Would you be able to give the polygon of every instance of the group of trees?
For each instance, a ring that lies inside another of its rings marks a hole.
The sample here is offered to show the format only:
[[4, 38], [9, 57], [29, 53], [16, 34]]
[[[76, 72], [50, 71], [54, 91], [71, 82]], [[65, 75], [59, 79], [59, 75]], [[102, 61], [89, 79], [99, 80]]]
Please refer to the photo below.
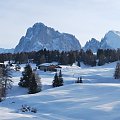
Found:
[[[59, 74], [55, 73], [54, 79], [52, 83], [52, 86], [55, 87], [63, 86], [64, 80], [63, 82], [62, 73], [60, 69]], [[83, 83], [82, 78], [83, 77], [78, 77], [78, 79], [74, 82], [77, 83]]]
[[[29, 65], [31, 64], [28, 64], [24, 67], [24, 71], [22, 73], [22, 77], [20, 78], [20, 82], [17, 84], [21, 87], [23, 87], [28, 88], [28, 92], [29, 94], [33, 94], [41, 91], [42, 86], [41, 83], [40, 77], [33, 71], [31, 66]], [[60, 69], [59, 74], [55, 73], [54, 79], [52, 83], [52, 86], [55, 87], [63, 86], [63, 82], [62, 73]]]
[[103, 50], [104, 49], [99, 49], [97, 52], [98, 65], [100, 66], [106, 64], [104, 63], [109, 63], [114, 62], [120, 60], [120, 49], [114, 50], [109, 49]]
[[82, 62], [86, 65], [94, 66], [98, 65], [100, 66], [105, 64], [106, 63], [113, 62], [119, 60], [120, 60], [120, 49], [115, 50], [109, 49], [102, 50], [104, 49], [98, 49], [97, 53], [95, 54], [90, 50], [85, 51], [81, 49], [80, 51], [74, 51], [64, 52], [60, 52], [56, 50], [54, 51], [50, 51], [45, 49], [35, 52], [25, 52], [13, 54], [7, 53], [9, 54], [0, 54], [0, 62], [9, 61], [14, 61], [16, 63], [23, 64], [21, 63], [26, 63], [31, 59], [35, 63], [38, 65], [42, 63], [48, 62], [52, 62], [55, 61], [59, 63], [60, 64], [67, 65], [71, 65], [75, 62], [77, 61], [78, 62], [78, 66], [80, 66], [80, 62]]
[[54, 77], [54, 79], [52, 83], [52, 86], [55, 87], [63, 86], [63, 81], [61, 69], [58, 76], [57, 72]]
[[75, 82], [78, 83], [83, 83], [82, 78], [83, 77], [78, 77], [77, 81]]
[[29, 92], [27, 93], [32, 94], [42, 91], [41, 90], [41, 86], [42, 88], [41, 83], [41, 81], [39, 76], [33, 71], [31, 66], [28, 64], [24, 67], [24, 71], [22, 72], [22, 76], [19, 83], [17, 84], [22, 87], [28, 88], [28, 90]]

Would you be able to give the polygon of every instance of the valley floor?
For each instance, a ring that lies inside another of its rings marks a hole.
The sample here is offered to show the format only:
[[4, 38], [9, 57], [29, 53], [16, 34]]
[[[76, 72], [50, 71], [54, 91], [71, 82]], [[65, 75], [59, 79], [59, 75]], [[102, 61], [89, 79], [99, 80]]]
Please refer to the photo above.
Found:
[[[75, 66], [62, 66], [62, 71], [64, 82], [64, 86], [55, 88], [52, 88], [51, 84], [55, 73], [49, 72], [37, 71], [40, 75], [43, 87], [42, 88], [43, 91], [39, 93], [31, 95], [27, 94], [27, 90], [19, 87], [18, 84], [21, 75], [21, 71], [19, 72], [13, 72], [13, 78], [12, 78], [14, 82], [13, 87], [8, 93], [6, 100], [0, 103], [0, 119], [3, 120], [29, 120], [27, 119], [36, 120], [108, 120], [119, 120], [120, 118], [120, 113], [119, 115], [120, 107], [120, 81], [113, 78], [113, 74], [115, 69], [116, 63], [111, 63], [113, 64], [107, 64], [103, 66], [99, 67], [87, 67], [83, 65], [80, 68], [74, 65]], [[21, 111], [22, 106], [29, 106], [32, 110], [32, 108], [37, 110], [37, 112], [35, 113], [29, 111], [25, 112]], [[83, 83], [74, 83], [77, 79], [77, 77], [82, 77], [83, 81]]]

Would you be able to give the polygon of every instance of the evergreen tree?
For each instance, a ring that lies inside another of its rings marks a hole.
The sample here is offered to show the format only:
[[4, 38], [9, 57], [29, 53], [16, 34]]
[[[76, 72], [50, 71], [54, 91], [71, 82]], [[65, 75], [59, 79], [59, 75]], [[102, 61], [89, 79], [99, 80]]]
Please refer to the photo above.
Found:
[[81, 76], [80, 79], [80, 83], [83, 83], [82, 78]]
[[55, 74], [54, 79], [52, 85], [54, 87], [58, 87], [63, 85], [63, 80], [61, 71], [60, 69], [59, 75], [58, 77], [57, 73]]
[[95, 56], [92, 51], [93, 50], [88, 49], [90, 50], [87, 50], [84, 56], [84, 61], [83, 59], [84, 64], [94, 66], [96, 66], [96, 60]]
[[33, 94], [41, 91], [41, 87], [42, 87], [41, 83], [40, 78], [37, 74], [33, 72], [31, 67], [28, 63], [25, 67], [23, 73], [22, 71], [22, 76], [19, 83], [18, 82], [19, 86], [28, 88], [28, 90], [29, 92], [27, 93], [32, 94]]
[[29, 89], [28, 87], [29, 91], [29, 92], [27, 93], [32, 94], [39, 92], [38, 89], [37, 82], [36, 81], [35, 74], [33, 72], [31, 76], [30, 75], [29, 84]]
[[120, 79], [120, 63], [117, 63], [115, 70], [114, 77], [116, 79]]
[[81, 67], [80, 62], [81, 61], [77, 61], [77, 66]]
[[54, 79], [52, 85], [54, 87], [58, 87], [59, 83], [59, 81], [57, 73], [56, 73], [54, 77]]
[[78, 83], [84, 83], [82, 81], [82, 77], [78, 77], [77, 81], [75, 82]]
[[60, 69], [59, 73], [59, 77], [63, 78], [62, 77], [62, 73]]
[[37, 73], [34, 73], [35, 77], [35, 80], [37, 84], [37, 92], [43, 91], [42, 90], [42, 88], [41, 79]]
[[98, 66], [104, 65], [106, 62], [106, 58], [104, 54], [101, 54], [98, 61]]
[[60, 70], [58, 78], [59, 80], [59, 86], [63, 86], [63, 81], [62, 74], [61, 70]]
[[4, 98], [6, 97], [7, 91], [9, 89], [12, 87], [12, 82], [14, 81], [11, 80], [11, 76], [9, 67], [5, 67], [5, 68], [0, 67], [0, 101]]
[[75, 57], [73, 53], [73, 51], [71, 51], [70, 53], [69, 51], [68, 58], [68, 65], [69, 63], [72, 67], [72, 65], [75, 61]]
[[22, 71], [22, 76], [19, 83], [18, 84], [19, 86], [24, 87], [29, 87], [29, 80], [32, 73], [32, 69], [30, 65], [28, 63], [25, 67], [23, 73]]

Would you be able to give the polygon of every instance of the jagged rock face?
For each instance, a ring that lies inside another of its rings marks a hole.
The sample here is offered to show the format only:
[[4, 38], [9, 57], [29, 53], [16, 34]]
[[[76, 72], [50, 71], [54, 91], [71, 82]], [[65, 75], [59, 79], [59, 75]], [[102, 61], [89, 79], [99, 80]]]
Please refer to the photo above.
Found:
[[83, 48], [84, 51], [91, 49], [93, 51], [91, 52], [96, 52], [100, 47], [100, 42], [98, 41], [94, 38], [93, 37], [90, 41], [86, 42], [85, 46]]
[[116, 31], [109, 31], [101, 41], [101, 43], [100, 48], [105, 49], [115, 49], [120, 48], [120, 32]]
[[94, 52], [97, 52], [98, 49], [116, 49], [120, 48], [120, 32], [116, 31], [111, 31], [113, 30], [109, 31], [110, 32], [106, 33], [104, 37], [100, 42], [93, 38], [89, 41], [87, 42], [86, 43], [84, 47], [83, 46], [83, 50], [85, 50], [85, 51], [89, 49], [90, 49]]
[[19, 43], [16, 47], [15, 49], [15, 53], [18, 52], [26, 52], [37, 51], [43, 49], [52, 50], [67, 51], [76, 50], [80, 50], [81, 48], [81, 46], [78, 40], [73, 35], [65, 33], [61, 33], [57, 31], [56, 31], [52, 28], [48, 27], [41, 23], [37, 23], [32, 26], [34, 27], [29, 28], [27, 31], [26, 35], [21, 38]]

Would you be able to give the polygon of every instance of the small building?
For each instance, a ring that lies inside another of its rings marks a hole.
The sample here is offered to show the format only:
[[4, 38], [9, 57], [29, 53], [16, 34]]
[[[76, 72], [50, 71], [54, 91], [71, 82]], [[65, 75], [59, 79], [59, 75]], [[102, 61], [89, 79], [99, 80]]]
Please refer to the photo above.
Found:
[[58, 70], [56, 69], [61, 69], [61, 67], [56, 63], [42, 63], [44, 64], [40, 64], [38, 67], [38, 69], [45, 71], [49, 71], [56, 72]]

